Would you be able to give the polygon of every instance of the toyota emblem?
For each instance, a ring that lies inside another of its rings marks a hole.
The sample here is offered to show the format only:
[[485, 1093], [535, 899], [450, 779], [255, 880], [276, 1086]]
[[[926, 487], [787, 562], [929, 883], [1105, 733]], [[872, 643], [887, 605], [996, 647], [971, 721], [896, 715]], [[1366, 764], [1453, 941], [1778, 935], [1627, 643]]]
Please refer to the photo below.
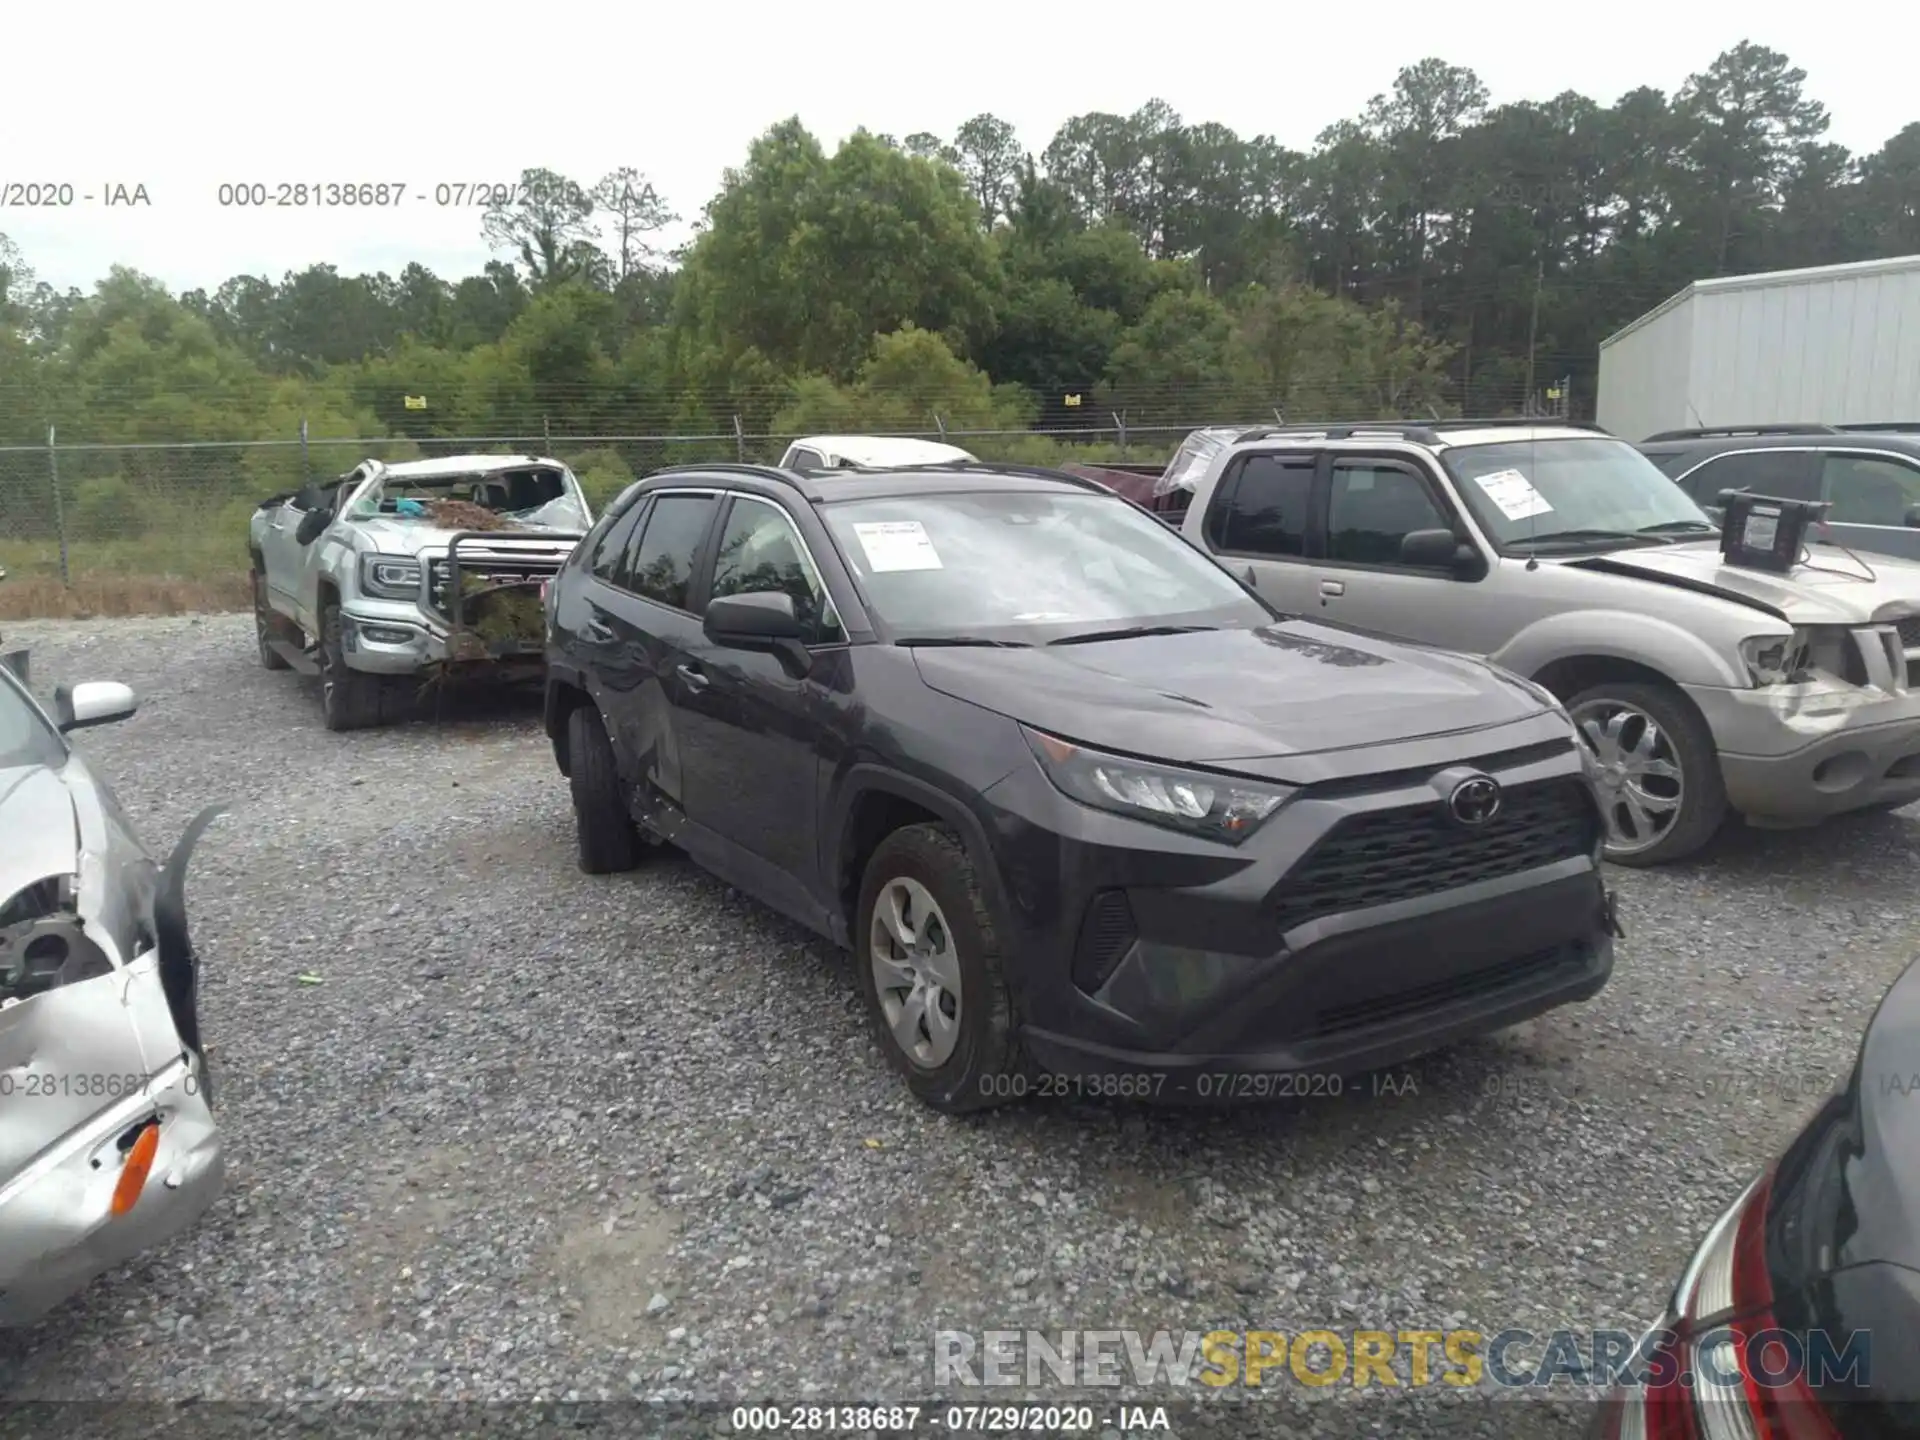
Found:
[[1465, 827], [1477, 828], [1490, 822], [1499, 812], [1502, 802], [1501, 788], [1495, 780], [1485, 775], [1475, 775], [1463, 780], [1452, 789], [1447, 801], [1449, 813], [1455, 822]]

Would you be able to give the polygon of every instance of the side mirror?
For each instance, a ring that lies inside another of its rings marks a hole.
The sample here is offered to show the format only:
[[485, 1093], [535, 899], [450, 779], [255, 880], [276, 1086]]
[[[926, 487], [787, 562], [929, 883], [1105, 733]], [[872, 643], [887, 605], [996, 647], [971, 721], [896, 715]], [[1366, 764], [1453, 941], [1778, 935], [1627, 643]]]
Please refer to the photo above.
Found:
[[716, 598], [709, 603], [703, 622], [704, 633], [716, 644], [733, 648], [770, 648], [776, 641], [800, 641], [803, 631], [790, 595], [780, 591], [765, 591], [730, 595]]
[[1904, 515], [1904, 525], [1913, 528], [1920, 528], [1920, 505], [1914, 505], [1907, 508]]
[[791, 596], [781, 590], [730, 595], [710, 600], [703, 622], [703, 633], [718, 646], [736, 649], [769, 652], [777, 657], [783, 670], [797, 681], [811, 674], [814, 658], [803, 642], [804, 628], [797, 616]]
[[322, 509], [309, 509], [303, 514], [295, 533], [296, 542], [303, 546], [311, 545], [330, 525], [332, 517], [329, 511]]
[[118, 722], [133, 715], [138, 707], [137, 697], [128, 686], [114, 682], [86, 682], [69, 688], [62, 685], [55, 690], [54, 701], [58, 728], [63, 734], [78, 729]]
[[1443, 528], [1410, 532], [1403, 537], [1400, 549], [1400, 562], [1411, 567], [1445, 570], [1458, 575], [1470, 574], [1479, 567], [1479, 555], [1472, 545], [1460, 541], [1452, 531]]

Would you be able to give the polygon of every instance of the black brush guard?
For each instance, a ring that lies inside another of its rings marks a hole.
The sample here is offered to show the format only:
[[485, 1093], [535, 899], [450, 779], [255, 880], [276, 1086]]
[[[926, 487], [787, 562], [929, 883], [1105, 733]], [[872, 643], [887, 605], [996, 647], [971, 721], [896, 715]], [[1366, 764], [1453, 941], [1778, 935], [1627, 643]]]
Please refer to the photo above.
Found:
[[[515, 657], [499, 655], [484, 638], [471, 630], [466, 619], [468, 602], [509, 590], [530, 589], [536, 591], [555, 576], [567, 557], [565, 552], [554, 559], [554, 573], [488, 585], [469, 594], [461, 593], [462, 568], [459, 554], [461, 543], [477, 541], [494, 546], [512, 546], [516, 540], [576, 544], [585, 537], [585, 531], [551, 531], [536, 536], [504, 537], [501, 531], [469, 530], [456, 532], [449, 538], [446, 557], [447, 581], [444, 611], [448, 626], [447, 652], [450, 664], [472, 660], [497, 660]], [[427, 581], [429, 605], [432, 601], [431, 565], [429, 561]], [[527, 557], [547, 563], [549, 556]]]

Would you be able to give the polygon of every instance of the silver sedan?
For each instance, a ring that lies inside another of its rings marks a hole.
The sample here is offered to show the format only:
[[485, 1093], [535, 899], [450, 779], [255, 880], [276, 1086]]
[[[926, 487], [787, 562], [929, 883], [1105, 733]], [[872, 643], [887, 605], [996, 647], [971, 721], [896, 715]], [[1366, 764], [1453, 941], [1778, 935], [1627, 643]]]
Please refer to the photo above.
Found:
[[186, 860], [218, 807], [197, 816], [164, 866], [154, 864], [110, 789], [66, 742], [68, 731], [125, 719], [137, 709], [133, 692], [121, 684], [91, 683], [56, 692], [52, 716], [37, 703], [17, 676], [18, 656], [0, 664], [0, 1326], [31, 1322], [106, 1271], [192, 1225], [220, 1193], [223, 1171], [196, 1008], [198, 962], [188, 935], [184, 902]]

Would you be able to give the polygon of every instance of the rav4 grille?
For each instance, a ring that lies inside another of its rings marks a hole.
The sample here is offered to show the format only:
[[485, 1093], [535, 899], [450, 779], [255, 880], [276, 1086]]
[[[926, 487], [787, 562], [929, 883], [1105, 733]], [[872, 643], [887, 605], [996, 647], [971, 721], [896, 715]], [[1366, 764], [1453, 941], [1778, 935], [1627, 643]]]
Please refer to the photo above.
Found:
[[1454, 825], [1438, 801], [1351, 817], [1338, 823], [1291, 871], [1272, 897], [1283, 931], [1317, 918], [1420, 897], [1594, 853], [1600, 837], [1600, 819], [1583, 781], [1567, 778], [1509, 787], [1495, 819], [1477, 830]]

